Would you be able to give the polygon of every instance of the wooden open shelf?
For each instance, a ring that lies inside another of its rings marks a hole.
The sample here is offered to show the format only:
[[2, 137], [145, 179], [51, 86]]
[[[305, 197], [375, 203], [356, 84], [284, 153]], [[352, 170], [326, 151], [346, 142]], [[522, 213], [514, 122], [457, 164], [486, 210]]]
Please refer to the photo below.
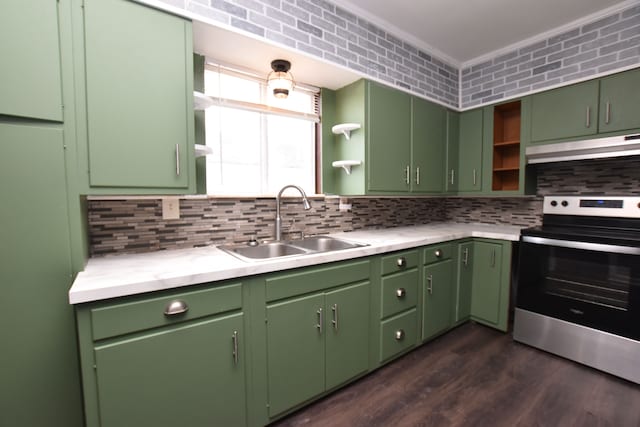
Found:
[[521, 113], [521, 104], [519, 100], [494, 107], [493, 163], [492, 170], [493, 177], [492, 182], [492, 189], [495, 191], [516, 191], [519, 189], [520, 167], [520, 135]]

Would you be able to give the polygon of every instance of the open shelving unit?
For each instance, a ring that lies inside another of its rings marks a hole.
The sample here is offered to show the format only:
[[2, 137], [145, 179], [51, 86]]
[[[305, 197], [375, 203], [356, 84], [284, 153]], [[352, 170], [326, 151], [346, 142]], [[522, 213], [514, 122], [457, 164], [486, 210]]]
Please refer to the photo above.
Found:
[[492, 186], [492, 190], [497, 191], [519, 191], [520, 171], [520, 135], [521, 113], [521, 101], [515, 101], [494, 107], [493, 145]]

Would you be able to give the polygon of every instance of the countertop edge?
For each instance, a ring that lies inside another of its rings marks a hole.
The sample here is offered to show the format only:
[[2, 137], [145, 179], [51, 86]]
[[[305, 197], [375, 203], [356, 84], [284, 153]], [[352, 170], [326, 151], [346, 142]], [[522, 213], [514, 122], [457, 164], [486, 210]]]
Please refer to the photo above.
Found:
[[[69, 291], [69, 303], [74, 305], [150, 292], [174, 289], [210, 282], [220, 281], [339, 261], [354, 259], [466, 238], [483, 238], [515, 241], [519, 240], [521, 227], [501, 225], [440, 223], [436, 226], [431, 225], [371, 230], [364, 230], [334, 234], [330, 236], [368, 245], [353, 249], [252, 262], [244, 262], [214, 247], [173, 250], [90, 259], [84, 271], [80, 272]], [[168, 268], [168, 264], [175, 264], [176, 268]]]

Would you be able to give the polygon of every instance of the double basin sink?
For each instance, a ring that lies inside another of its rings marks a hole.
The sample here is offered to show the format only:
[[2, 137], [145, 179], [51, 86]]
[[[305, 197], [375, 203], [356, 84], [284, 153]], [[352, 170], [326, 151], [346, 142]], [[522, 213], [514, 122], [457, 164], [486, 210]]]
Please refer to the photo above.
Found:
[[304, 239], [292, 241], [275, 241], [263, 243], [254, 246], [246, 245], [226, 245], [218, 246], [218, 248], [245, 261], [254, 261], [270, 259], [288, 256], [295, 256], [335, 251], [367, 246], [366, 244], [362, 244], [350, 242], [339, 239], [326, 236], [313, 236]]

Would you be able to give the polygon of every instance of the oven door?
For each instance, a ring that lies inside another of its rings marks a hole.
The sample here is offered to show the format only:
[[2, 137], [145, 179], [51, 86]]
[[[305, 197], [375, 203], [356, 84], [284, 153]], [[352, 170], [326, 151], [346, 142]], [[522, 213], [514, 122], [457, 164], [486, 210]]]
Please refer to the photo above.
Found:
[[516, 306], [537, 313], [634, 339], [640, 339], [640, 248], [576, 241], [569, 241], [525, 235], [521, 239], [519, 261], [518, 288]]

